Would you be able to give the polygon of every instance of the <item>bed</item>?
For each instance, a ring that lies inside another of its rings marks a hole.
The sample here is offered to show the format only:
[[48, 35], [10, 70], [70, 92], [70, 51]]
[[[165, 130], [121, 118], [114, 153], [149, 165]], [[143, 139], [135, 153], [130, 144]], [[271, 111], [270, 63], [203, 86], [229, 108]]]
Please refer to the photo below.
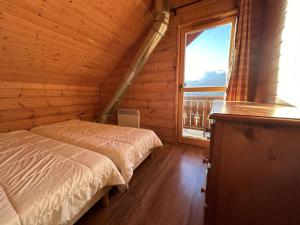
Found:
[[105, 194], [112, 185], [125, 185], [124, 180], [112, 161], [104, 156], [85, 149], [44, 137], [28, 131], [17, 131], [8, 133], [0, 133], [0, 225], [41, 224], [72, 224], [94, 203]]
[[133, 174], [133, 170], [150, 154], [152, 149], [157, 148], [162, 146], [162, 142], [152, 130], [136, 128], [116, 126], [117, 125], [102, 124], [91, 122], [76, 120], [71, 120], [54, 124], [37, 127], [32, 129], [33, 132], [58, 140], [85, 148], [102, 154], [110, 158], [116, 165], [127, 184], [128, 184]]

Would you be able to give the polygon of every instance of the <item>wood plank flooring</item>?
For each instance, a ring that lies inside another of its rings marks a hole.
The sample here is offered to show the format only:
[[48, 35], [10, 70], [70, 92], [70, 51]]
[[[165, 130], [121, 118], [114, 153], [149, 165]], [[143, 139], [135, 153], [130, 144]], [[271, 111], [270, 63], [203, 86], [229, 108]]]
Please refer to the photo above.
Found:
[[154, 159], [146, 159], [136, 170], [133, 178], [130, 182], [130, 189], [127, 193], [122, 194], [115, 190], [111, 191], [111, 202], [109, 206], [104, 209], [99, 202], [85, 214], [75, 225], [101, 225], [191, 225], [202, 225], [203, 217], [204, 195], [200, 192], [200, 188], [205, 186], [205, 167], [202, 162], [204, 156], [201, 148], [184, 145], [165, 145], [163, 149], [156, 151]]

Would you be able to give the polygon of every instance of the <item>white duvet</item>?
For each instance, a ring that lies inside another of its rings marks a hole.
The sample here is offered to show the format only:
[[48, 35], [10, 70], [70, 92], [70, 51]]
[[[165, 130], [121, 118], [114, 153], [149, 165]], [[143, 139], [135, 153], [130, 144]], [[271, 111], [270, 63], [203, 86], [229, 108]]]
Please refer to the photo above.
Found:
[[111, 160], [106, 157], [88, 150], [67, 144], [44, 137], [28, 131], [19, 131], [8, 133], [0, 133], [0, 225], [41, 224], [63, 224], [69, 221], [73, 216], [77, 214], [87, 201], [91, 199], [95, 193], [105, 186], [125, 184], [124, 180]]
[[134, 169], [141, 161], [150, 152], [152, 148], [161, 147], [162, 143], [155, 133], [151, 130], [126, 127], [89, 122], [77, 120], [72, 120], [33, 128], [32, 131], [45, 136], [68, 143], [83, 147], [102, 154], [110, 158], [116, 165], [120, 171], [126, 183], [128, 183], [132, 176]]

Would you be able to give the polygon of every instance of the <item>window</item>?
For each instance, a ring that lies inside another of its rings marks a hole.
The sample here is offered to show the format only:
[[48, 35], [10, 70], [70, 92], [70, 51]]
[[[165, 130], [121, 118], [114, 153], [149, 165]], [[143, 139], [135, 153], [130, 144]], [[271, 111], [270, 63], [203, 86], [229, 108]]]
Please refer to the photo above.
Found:
[[277, 99], [278, 103], [289, 104], [300, 108], [300, 28], [299, 24], [300, 18], [299, 10], [300, 6], [300, 0], [289, 0], [286, 11], [286, 19], [282, 35], [282, 40], [280, 53], [279, 72], [277, 92]]
[[[184, 70], [185, 87], [214, 87], [216, 86], [221, 87], [221, 86], [225, 87], [227, 82], [227, 78], [229, 57], [230, 45], [231, 31], [232, 23], [227, 24], [207, 29], [200, 32], [186, 34], [187, 41], [185, 53], [185, 72]], [[194, 40], [191, 41], [189, 37], [193, 36]]]
[[229, 63], [231, 44], [235, 26], [235, 17], [228, 17], [217, 21], [193, 26], [189, 26], [181, 29], [180, 74], [179, 111], [179, 123], [178, 141], [185, 143], [198, 145], [204, 147], [208, 145], [210, 122], [208, 117], [214, 100], [223, 100], [225, 96]]
[[209, 139], [209, 133], [205, 132], [209, 127], [209, 121], [208, 117], [212, 104], [213, 100], [224, 100], [225, 95], [228, 71], [229, 54], [232, 24], [230, 23], [223, 25], [214, 27], [196, 32], [186, 33], [186, 40], [185, 56], [184, 85], [185, 88], [200, 88], [205, 87], [209, 89], [204, 91], [198, 90], [184, 93], [183, 132], [184, 137], [202, 138]]

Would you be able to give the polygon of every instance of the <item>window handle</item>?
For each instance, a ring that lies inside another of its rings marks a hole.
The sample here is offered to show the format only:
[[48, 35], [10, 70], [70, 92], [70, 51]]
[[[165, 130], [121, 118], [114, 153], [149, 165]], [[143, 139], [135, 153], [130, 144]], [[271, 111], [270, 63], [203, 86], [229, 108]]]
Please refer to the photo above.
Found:
[[183, 84], [180, 84], [179, 87], [181, 90], [183, 88]]
[[184, 84], [179, 84], [179, 88], [180, 90], [184, 88], [186, 86], [185, 82]]

